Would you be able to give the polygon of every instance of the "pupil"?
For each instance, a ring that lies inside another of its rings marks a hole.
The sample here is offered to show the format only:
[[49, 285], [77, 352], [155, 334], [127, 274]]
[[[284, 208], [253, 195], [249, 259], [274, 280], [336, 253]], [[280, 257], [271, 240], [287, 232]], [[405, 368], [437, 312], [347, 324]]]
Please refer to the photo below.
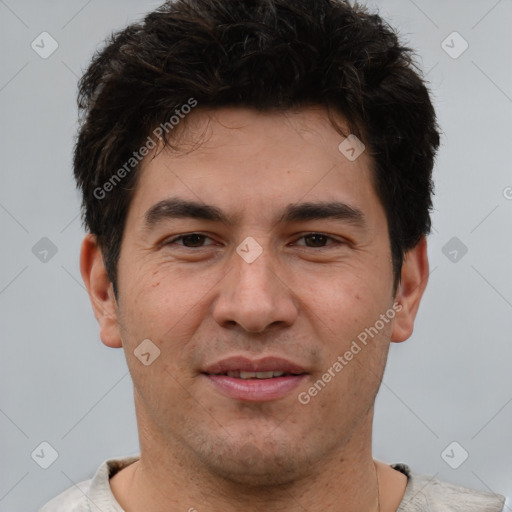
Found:
[[195, 246], [200, 245], [203, 240], [203, 235], [194, 234], [192, 235], [187, 235], [183, 240], [186, 246], [187, 245], [191, 245]]
[[325, 236], [323, 235], [314, 234], [312, 235], [308, 235], [307, 239], [308, 238], [313, 241], [313, 244], [311, 245], [318, 246], [322, 246], [325, 241]]

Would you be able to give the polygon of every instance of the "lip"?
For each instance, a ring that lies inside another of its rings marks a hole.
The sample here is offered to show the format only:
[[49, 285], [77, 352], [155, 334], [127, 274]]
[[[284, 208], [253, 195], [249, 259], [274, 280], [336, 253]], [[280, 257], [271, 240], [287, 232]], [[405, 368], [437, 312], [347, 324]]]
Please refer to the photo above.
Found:
[[[206, 367], [202, 373], [211, 385], [223, 395], [236, 400], [250, 402], [262, 402], [276, 400], [283, 398], [294, 390], [305, 379], [308, 374], [304, 368], [297, 364], [285, 359], [277, 357], [267, 357], [260, 359], [252, 360], [242, 356], [236, 356], [221, 360]], [[238, 371], [236, 370], [252, 372], [281, 371], [291, 375], [287, 375], [266, 379], [243, 379], [222, 375], [229, 371]]]
[[244, 356], [235, 356], [226, 358], [207, 366], [202, 372], [211, 375], [225, 373], [238, 370], [241, 371], [262, 372], [269, 371], [282, 371], [286, 373], [303, 374], [307, 373], [305, 369], [299, 365], [284, 358], [269, 356], [259, 359], [250, 359]]

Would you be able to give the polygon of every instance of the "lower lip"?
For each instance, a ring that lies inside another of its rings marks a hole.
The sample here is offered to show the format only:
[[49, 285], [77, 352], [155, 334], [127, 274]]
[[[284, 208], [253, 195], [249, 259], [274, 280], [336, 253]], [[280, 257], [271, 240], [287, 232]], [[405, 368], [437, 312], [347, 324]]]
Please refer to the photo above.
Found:
[[243, 379], [230, 377], [223, 375], [206, 375], [210, 382], [224, 395], [234, 399], [253, 402], [259, 402], [276, 400], [284, 397], [297, 387], [307, 374], [302, 375], [277, 377], [266, 379]]

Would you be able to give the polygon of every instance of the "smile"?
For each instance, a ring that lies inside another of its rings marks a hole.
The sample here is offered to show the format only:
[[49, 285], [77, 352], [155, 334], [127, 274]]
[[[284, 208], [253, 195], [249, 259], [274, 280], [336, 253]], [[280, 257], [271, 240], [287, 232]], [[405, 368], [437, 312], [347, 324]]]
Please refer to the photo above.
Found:
[[267, 379], [285, 376], [291, 376], [292, 374], [281, 371], [258, 371], [260, 372], [244, 371], [232, 370], [224, 374], [217, 374], [220, 375], [226, 375], [229, 377], [247, 380], [248, 379]]

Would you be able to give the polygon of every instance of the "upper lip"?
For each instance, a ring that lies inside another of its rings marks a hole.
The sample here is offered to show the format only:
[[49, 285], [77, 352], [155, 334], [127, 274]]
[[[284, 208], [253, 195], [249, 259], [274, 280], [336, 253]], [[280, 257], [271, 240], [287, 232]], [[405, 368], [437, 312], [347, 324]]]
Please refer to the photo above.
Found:
[[218, 361], [209, 365], [204, 369], [203, 373], [212, 374], [223, 374], [229, 371], [263, 372], [276, 371], [280, 371], [285, 373], [302, 374], [307, 373], [305, 369], [299, 365], [293, 362], [283, 358], [270, 356], [258, 359], [253, 359], [243, 356], [233, 356]]

